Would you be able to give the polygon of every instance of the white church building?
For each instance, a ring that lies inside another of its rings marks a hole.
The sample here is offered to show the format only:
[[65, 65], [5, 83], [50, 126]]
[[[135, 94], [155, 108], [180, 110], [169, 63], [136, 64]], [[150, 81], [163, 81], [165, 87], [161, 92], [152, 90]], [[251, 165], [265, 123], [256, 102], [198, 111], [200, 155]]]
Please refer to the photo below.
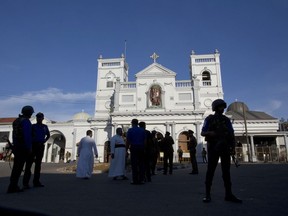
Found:
[[[199, 160], [201, 156], [201, 149], [207, 145], [200, 134], [204, 118], [212, 113], [211, 106], [213, 100], [224, 97], [221, 75], [220, 58], [220, 53], [216, 50], [213, 54], [197, 55], [193, 50], [190, 56], [190, 67], [186, 69], [190, 76], [190, 80], [176, 80], [176, 73], [157, 62], [158, 55], [154, 52], [151, 57], [152, 63], [142, 70], [135, 74], [135, 81], [128, 81], [128, 64], [123, 54], [120, 58], [98, 58], [98, 69], [95, 102], [95, 112], [93, 117], [83, 111], [74, 115], [72, 120], [65, 122], [55, 122], [45, 119], [44, 123], [48, 125], [52, 137], [47, 141], [43, 160], [45, 162], [55, 162], [71, 160], [76, 160], [77, 145], [88, 129], [93, 129], [100, 162], [108, 162], [108, 156], [107, 151], [109, 139], [115, 134], [116, 128], [121, 127], [125, 131], [130, 127], [130, 123], [133, 118], [146, 122], [146, 130], [156, 130], [160, 135], [164, 135], [167, 130], [175, 141], [174, 150], [176, 162], [177, 160], [177, 150], [180, 145], [184, 151], [184, 157], [189, 157], [187, 149], [187, 130], [193, 130], [199, 144], [197, 149]], [[272, 153], [278, 161], [282, 155], [285, 161], [287, 157], [287, 134], [278, 131], [279, 125], [278, 119], [272, 117], [265, 113], [257, 112], [258, 116], [245, 105], [236, 102], [228, 107], [227, 116], [231, 118], [237, 139], [241, 144], [238, 149], [238, 158], [244, 161], [256, 161], [273, 160]], [[15, 118], [0, 118], [0, 148], [4, 147], [5, 143], [2, 138], [6, 136], [12, 139], [12, 123]], [[269, 158], [267, 158], [268, 151], [256, 151], [260, 147], [269, 147]], [[32, 123], [37, 122], [32, 117]]]

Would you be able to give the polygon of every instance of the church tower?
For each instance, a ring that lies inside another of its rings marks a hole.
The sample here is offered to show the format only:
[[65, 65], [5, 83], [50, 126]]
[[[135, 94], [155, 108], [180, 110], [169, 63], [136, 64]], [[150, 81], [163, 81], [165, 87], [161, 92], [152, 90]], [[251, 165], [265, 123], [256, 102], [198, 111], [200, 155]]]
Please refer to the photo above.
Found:
[[114, 94], [116, 86], [116, 82], [128, 82], [128, 65], [125, 60], [125, 56], [122, 54], [121, 58], [103, 59], [101, 55], [98, 60], [97, 88], [96, 90], [95, 111], [94, 118], [100, 120], [108, 120], [110, 112], [112, 112], [114, 108]]
[[211, 105], [214, 100], [219, 98], [223, 99], [224, 93], [223, 95], [223, 90], [221, 77], [220, 60], [220, 54], [217, 49], [216, 49], [214, 54], [197, 55], [194, 51], [191, 52], [190, 59], [190, 73], [193, 84], [194, 110], [201, 110], [205, 109], [211, 113]]

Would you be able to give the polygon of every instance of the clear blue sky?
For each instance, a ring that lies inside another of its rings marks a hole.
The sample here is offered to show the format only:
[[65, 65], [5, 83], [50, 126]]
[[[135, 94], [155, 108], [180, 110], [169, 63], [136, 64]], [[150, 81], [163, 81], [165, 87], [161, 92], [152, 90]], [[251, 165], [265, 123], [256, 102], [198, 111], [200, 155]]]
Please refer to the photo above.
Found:
[[91, 115], [94, 114], [97, 67], [97, 59], [101, 53], [105, 59], [119, 57], [124, 51], [124, 41], [127, 40], [127, 61], [129, 65], [129, 81], [134, 81], [134, 75], [152, 63], [149, 57], [154, 51], [161, 57], [156, 61], [177, 73], [177, 80], [189, 80], [189, 56], [192, 49], [198, 54], [213, 53], [216, 48], [220, 51], [224, 97], [229, 105], [237, 99], [246, 103], [250, 110], [263, 111], [277, 118], [288, 118], [287, 86], [288, 76], [288, 0], [120, 0], [0, 0], [0, 72], [1, 76], [0, 95], [0, 118], [17, 116], [23, 105], [30, 104], [34, 106], [36, 112], [43, 111], [48, 119], [60, 121], [71, 119], [74, 114], [83, 110]]

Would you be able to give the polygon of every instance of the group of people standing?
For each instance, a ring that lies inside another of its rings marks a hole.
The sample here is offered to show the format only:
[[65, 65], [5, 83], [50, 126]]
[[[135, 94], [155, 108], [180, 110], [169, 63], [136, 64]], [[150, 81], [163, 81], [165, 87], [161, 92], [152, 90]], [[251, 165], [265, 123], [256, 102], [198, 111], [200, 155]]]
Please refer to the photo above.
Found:
[[[116, 133], [110, 140], [111, 156], [111, 162], [108, 176], [116, 180], [127, 180], [125, 173], [125, 168], [129, 149], [130, 153], [132, 172], [132, 179], [131, 184], [138, 185], [147, 182], [151, 182], [151, 175], [155, 174], [156, 165], [160, 150], [164, 152], [163, 175], [173, 174], [173, 167], [174, 141], [169, 132], [166, 133], [164, 138], [158, 136], [156, 131], [147, 131], [145, 122], [140, 122], [136, 119], [132, 119], [131, 123], [132, 127], [127, 132], [124, 140], [122, 128], [117, 128]], [[43, 124], [44, 114], [39, 112], [36, 116], [38, 122], [32, 125], [29, 120], [34, 112], [33, 107], [29, 106], [22, 107], [22, 113], [13, 123], [13, 147], [14, 161], [7, 193], [12, 193], [24, 191], [18, 185], [19, 178], [26, 162], [23, 180], [23, 185], [24, 189], [30, 188], [29, 183], [31, 175], [31, 165], [35, 162], [34, 176], [33, 183], [34, 187], [41, 187], [45, 186], [40, 182], [41, 163], [44, 150], [44, 143], [50, 138], [50, 133], [47, 125]], [[208, 160], [207, 170], [205, 179], [206, 191], [203, 202], [207, 203], [211, 202], [211, 191], [214, 174], [220, 157], [225, 191], [225, 200], [230, 202], [241, 203], [242, 201], [232, 194], [231, 186], [230, 166], [231, 160], [230, 156], [235, 155], [235, 142], [234, 131], [230, 119], [223, 114], [227, 106], [224, 100], [218, 99], [212, 102], [212, 109], [215, 113], [207, 117], [204, 121], [201, 133], [207, 142]], [[76, 176], [80, 178], [88, 179], [92, 176], [94, 161], [94, 154], [97, 159], [98, 155], [95, 141], [92, 137], [92, 131], [88, 130], [85, 137], [81, 139], [78, 149], [78, 160]], [[197, 141], [192, 130], [188, 130], [188, 148], [192, 165], [192, 170], [191, 174], [198, 174], [198, 167], [196, 157], [196, 151]], [[207, 152], [203, 149], [202, 154], [204, 162]]]
[[160, 151], [164, 152], [163, 174], [167, 176], [167, 173], [172, 174], [173, 170], [173, 147], [174, 141], [169, 132], [166, 133], [164, 138], [158, 136], [157, 132], [154, 130], [150, 132], [150, 131], [146, 129], [146, 122], [138, 122], [138, 119], [132, 119], [131, 124], [131, 128], [127, 132], [126, 136], [123, 136], [123, 132], [121, 128], [116, 128], [116, 135], [113, 136], [110, 141], [111, 160], [108, 177], [113, 177], [114, 180], [124, 179], [126, 180], [128, 179], [125, 174], [125, 167], [127, 163], [128, 155], [130, 157], [132, 173], [132, 179], [131, 184], [136, 185], [143, 184], [146, 182], [151, 182], [151, 176], [156, 175], [156, 167], [157, 161], [160, 156]]
[[[173, 162], [174, 150], [173, 146], [175, 143], [168, 130], [163, 138], [154, 130], [150, 132], [146, 128], [146, 122], [138, 122], [137, 118], [131, 121], [132, 126], [127, 132], [126, 136], [123, 136], [123, 132], [121, 128], [116, 128], [116, 135], [111, 138], [110, 143], [111, 162], [108, 176], [113, 178], [114, 180], [123, 179], [127, 180], [128, 179], [125, 174], [125, 167], [128, 155], [128, 151], [130, 151], [130, 155], [132, 171], [132, 179], [131, 184], [143, 184], [146, 182], [151, 182], [151, 176], [156, 174], [156, 167], [157, 161], [160, 156], [160, 151], [163, 152], [163, 175], [173, 174]], [[188, 133], [189, 134], [188, 147], [190, 154], [192, 166], [192, 174], [198, 174], [198, 168], [196, 158], [196, 152], [197, 140], [193, 135], [193, 131], [189, 130]]]
[[[33, 163], [35, 163], [34, 169], [33, 186], [36, 187], [44, 187], [40, 180], [41, 165], [44, 151], [44, 145], [46, 141], [50, 138], [50, 133], [47, 125], [42, 123], [44, 119], [44, 114], [40, 112], [36, 114], [36, 123], [32, 125], [32, 124], [29, 120], [34, 112], [34, 108], [31, 106], [24, 106], [21, 111], [21, 113], [17, 119], [13, 123], [13, 131], [12, 138], [13, 140], [12, 151], [14, 155], [14, 161], [10, 178], [10, 183], [8, 187], [7, 193], [14, 193], [23, 191], [30, 188], [29, 182], [31, 177], [31, 168]], [[23, 188], [19, 188], [18, 182], [25, 164], [23, 180]]]
[[139, 184], [143, 184], [146, 182], [151, 182], [151, 176], [155, 174], [157, 159], [159, 155], [159, 151], [157, 143], [156, 133], [155, 131], [149, 132], [151, 131], [146, 130], [146, 126], [145, 122], [140, 122], [139, 123], [137, 119], [133, 119], [131, 122], [132, 127], [128, 130], [124, 141], [123, 132], [121, 128], [116, 128], [116, 135], [112, 137], [110, 141], [111, 156], [111, 160], [108, 177], [113, 177], [114, 181], [119, 179], [126, 180], [128, 179], [125, 174], [125, 168], [129, 149], [130, 155], [131, 166], [132, 172], [132, 179], [131, 184], [137, 185]]
[[[173, 147], [174, 141], [169, 132], [166, 132], [165, 137], [162, 139], [157, 138], [156, 131], [147, 131], [145, 122], [138, 123], [138, 119], [134, 119], [131, 121], [132, 127], [127, 131], [126, 143], [122, 136], [122, 129], [118, 128], [117, 133], [111, 140], [111, 156], [112, 160], [109, 175], [115, 179], [119, 176], [123, 179], [128, 179], [125, 175], [125, 159], [127, 156], [127, 151], [129, 148], [131, 155], [132, 177], [131, 184], [142, 184], [151, 181], [151, 172], [155, 171], [155, 167], [160, 150], [164, 152], [164, 159], [163, 174], [165, 175], [173, 173]], [[203, 202], [207, 203], [211, 202], [211, 193], [212, 183], [215, 171], [218, 164], [219, 158], [221, 158], [221, 163], [222, 173], [225, 189], [225, 201], [238, 203], [242, 203], [242, 200], [233, 195], [231, 187], [230, 165], [231, 161], [231, 156], [235, 154], [235, 142], [234, 131], [230, 119], [222, 114], [227, 106], [224, 100], [218, 99], [212, 102], [212, 109], [215, 113], [209, 116], [205, 119], [201, 134], [207, 142], [207, 152], [204, 147], [201, 153], [202, 155], [203, 163], [208, 163], [205, 181], [206, 189], [205, 197], [203, 198]], [[190, 158], [192, 166], [192, 170], [190, 174], [199, 174], [196, 156], [196, 151], [197, 141], [192, 130], [188, 130], [188, 149], [190, 154]], [[154, 156], [152, 156], [152, 146], [158, 146]], [[176, 152], [184, 154], [181, 148]], [[179, 157], [181, 163], [183, 157]], [[208, 162], [206, 157], [208, 152]], [[117, 158], [117, 154], [121, 159]], [[121, 161], [118, 164], [117, 160]]]

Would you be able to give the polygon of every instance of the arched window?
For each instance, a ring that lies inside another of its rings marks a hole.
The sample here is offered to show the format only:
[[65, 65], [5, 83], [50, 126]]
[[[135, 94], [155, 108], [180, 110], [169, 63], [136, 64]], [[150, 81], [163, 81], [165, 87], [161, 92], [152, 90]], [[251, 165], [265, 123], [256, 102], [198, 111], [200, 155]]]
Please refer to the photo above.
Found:
[[107, 81], [106, 83], [106, 87], [109, 88], [113, 88], [113, 81]]
[[209, 72], [208, 71], [204, 71], [202, 74], [202, 80], [203, 86], [211, 86], [211, 76]]
[[114, 84], [113, 86], [113, 81], [115, 77], [115, 74], [110, 71], [109, 72], [106, 76], [106, 87], [109, 88], [113, 88]]

